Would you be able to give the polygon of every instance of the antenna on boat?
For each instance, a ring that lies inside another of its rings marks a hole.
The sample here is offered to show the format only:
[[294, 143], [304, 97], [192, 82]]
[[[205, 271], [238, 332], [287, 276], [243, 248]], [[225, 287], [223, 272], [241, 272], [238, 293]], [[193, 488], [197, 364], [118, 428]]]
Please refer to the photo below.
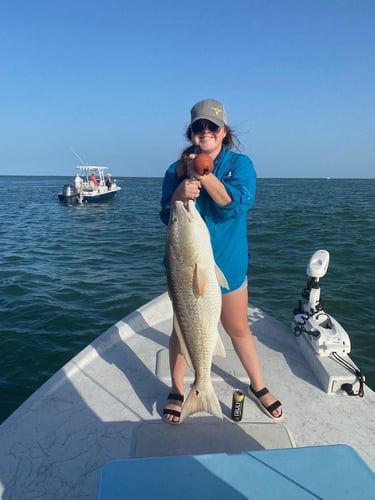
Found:
[[70, 148], [70, 149], [75, 156], [76, 156], [83, 166], [87, 165], [78, 154], [72, 147], [71, 145]]

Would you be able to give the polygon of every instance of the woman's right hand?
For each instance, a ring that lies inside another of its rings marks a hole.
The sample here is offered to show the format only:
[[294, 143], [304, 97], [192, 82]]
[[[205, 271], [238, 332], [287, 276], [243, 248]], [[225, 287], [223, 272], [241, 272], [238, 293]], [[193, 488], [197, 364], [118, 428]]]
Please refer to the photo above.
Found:
[[184, 202], [190, 199], [197, 199], [200, 195], [200, 191], [201, 185], [200, 181], [188, 178], [182, 181], [176, 190], [174, 196], [173, 195], [174, 200], [180, 200]]

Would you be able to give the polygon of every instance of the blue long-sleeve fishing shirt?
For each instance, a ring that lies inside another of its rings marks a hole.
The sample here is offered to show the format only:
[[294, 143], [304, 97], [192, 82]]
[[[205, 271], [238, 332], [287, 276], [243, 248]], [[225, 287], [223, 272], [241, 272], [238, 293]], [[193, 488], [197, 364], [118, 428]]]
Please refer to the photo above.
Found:
[[[238, 289], [243, 283], [246, 276], [249, 260], [249, 255], [247, 235], [247, 212], [254, 203], [256, 188], [256, 173], [252, 162], [248, 156], [234, 152], [223, 147], [214, 164], [213, 174], [223, 183], [232, 201], [226, 206], [219, 205], [211, 198], [202, 186], [200, 195], [196, 201], [197, 208], [207, 225], [211, 238], [211, 242], [216, 263], [224, 274], [229, 285], [229, 290], [222, 289], [223, 294]], [[169, 220], [171, 199], [177, 187], [182, 180], [176, 176], [177, 161], [168, 168], [163, 181], [160, 218], [166, 226]]]

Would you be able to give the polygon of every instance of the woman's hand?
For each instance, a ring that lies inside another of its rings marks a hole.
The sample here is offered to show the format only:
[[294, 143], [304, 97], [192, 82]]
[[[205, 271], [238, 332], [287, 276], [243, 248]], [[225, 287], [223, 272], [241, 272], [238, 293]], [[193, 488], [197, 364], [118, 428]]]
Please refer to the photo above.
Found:
[[179, 200], [185, 202], [190, 199], [194, 199], [199, 198], [201, 185], [199, 181], [192, 179], [188, 178], [183, 181], [180, 184], [177, 188], [173, 196], [172, 201]]

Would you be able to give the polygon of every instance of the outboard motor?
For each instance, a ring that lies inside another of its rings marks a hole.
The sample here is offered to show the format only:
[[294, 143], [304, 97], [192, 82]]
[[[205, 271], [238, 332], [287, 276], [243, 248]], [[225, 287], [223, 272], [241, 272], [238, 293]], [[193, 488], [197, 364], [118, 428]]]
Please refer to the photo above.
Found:
[[63, 186], [63, 203], [66, 204], [70, 205], [78, 203], [79, 199], [79, 197], [76, 189], [74, 185], [70, 184], [68, 184]]

